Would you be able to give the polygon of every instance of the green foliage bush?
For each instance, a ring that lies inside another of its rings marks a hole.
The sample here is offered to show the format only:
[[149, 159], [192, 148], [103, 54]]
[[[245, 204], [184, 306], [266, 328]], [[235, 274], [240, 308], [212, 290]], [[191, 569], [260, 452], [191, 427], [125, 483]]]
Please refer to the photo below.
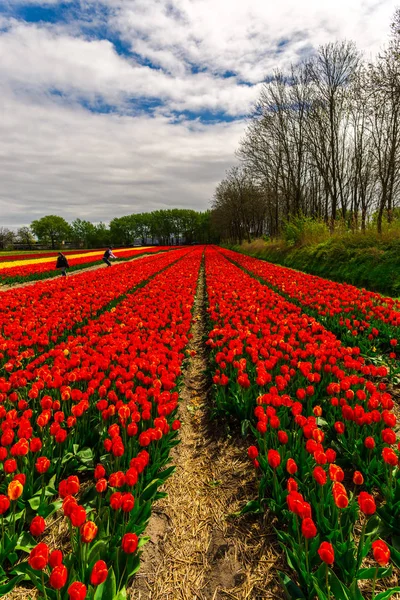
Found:
[[297, 216], [286, 222], [283, 228], [283, 238], [288, 246], [295, 246], [309, 244], [329, 237], [329, 231], [327, 226], [323, 221], [312, 219], [311, 217]]
[[[318, 242], [311, 243], [297, 242], [297, 246], [290, 242], [294, 237], [289, 237], [289, 244], [285, 239], [268, 242], [257, 240], [249, 244], [234, 247], [233, 249], [271, 262], [337, 281], [344, 282], [396, 297], [400, 296], [400, 236], [387, 234], [379, 237], [375, 232], [368, 231], [364, 234], [356, 233], [336, 234]], [[295, 229], [293, 225], [291, 232]]]

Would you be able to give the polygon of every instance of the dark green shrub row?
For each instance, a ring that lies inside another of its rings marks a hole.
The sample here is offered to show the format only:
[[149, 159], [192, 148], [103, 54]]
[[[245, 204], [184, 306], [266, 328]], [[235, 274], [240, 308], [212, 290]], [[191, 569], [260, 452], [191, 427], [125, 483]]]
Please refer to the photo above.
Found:
[[259, 240], [251, 243], [232, 247], [236, 251], [275, 263], [337, 281], [342, 281], [395, 297], [400, 296], [400, 239], [378, 241], [376, 236], [372, 236], [366, 235], [351, 235], [340, 237], [334, 237], [322, 242], [298, 247], [287, 245], [284, 241], [272, 242], [266, 242]]

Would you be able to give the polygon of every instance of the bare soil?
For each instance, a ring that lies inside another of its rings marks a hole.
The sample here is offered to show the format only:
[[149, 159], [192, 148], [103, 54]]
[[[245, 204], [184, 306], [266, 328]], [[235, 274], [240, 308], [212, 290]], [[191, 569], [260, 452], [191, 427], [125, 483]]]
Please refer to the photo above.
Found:
[[207, 351], [204, 343], [205, 321], [204, 273], [201, 273], [195, 307], [195, 323], [192, 329], [193, 336], [188, 351], [193, 354], [186, 369], [179, 412], [182, 423], [180, 445], [173, 450], [172, 463], [176, 465], [176, 472], [166, 483], [164, 489], [168, 494], [167, 498], [156, 504], [147, 532], [151, 539], [144, 549], [140, 569], [128, 596], [132, 600], [158, 600], [281, 599], [283, 595], [276, 578], [276, 567], [282, 568], [282, 558], [267, 514], [264, 518], [248, 515], [235, 518], [232, 514], [240, 510], [248, 500], [257, 497], [256, 475], [247, 457], [247, 446], [243, 440], [228, 438], [216, 422], [211, 422], [209, 417], [210, 385], [207, 375]]

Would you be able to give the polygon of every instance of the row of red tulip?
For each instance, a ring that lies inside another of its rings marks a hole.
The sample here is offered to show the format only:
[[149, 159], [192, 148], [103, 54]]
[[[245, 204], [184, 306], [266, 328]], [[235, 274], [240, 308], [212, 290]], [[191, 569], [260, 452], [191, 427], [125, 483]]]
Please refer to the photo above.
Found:
[[[0, 507], [3, 535], [0, 547], [0, 595], [25, 579], [32, 583], [50, 600], [119, 599], [126, 598], [126, 586], [139, 566], [140, 535], [144, 532], [154, 499], [160, 497], [159, 487], [174, 469], [168, 466], [170, 448], [177, 443], [176, 432], [180, 425], [175, 416], [178, 402], [177, 388], [192, 320], [192, 309], [202, 254], [201, 248], [189, 252], [110, 310], [91, 320], [72, 336], [0, 379], [0, 385], [5, 396], [0, 406], [0, 458], [4, 478], [0, 486]], [[52, 548], [45, 536], [50, 516], [61, 511], [70, 530], [64, 553]], [[18, 563], [20, 554], [29, 551], [29, 560]]]
[[110, 303], [115, 301], [137, 285], [167, 266], [187, 252], [183, 249], [141, 258], [133, 263], [124, 263], [108, 268], [82, 273], [75, 277], [72, 285], [70, 280], [64, 278], [40, 283], [17, 290], [9, 290], [2, 293], [2, 301], [0, 309], [0, 365], [5, 365], [6, 372], [10, 372], [21, 366], [23, 362], [42, 352], [51, 343], [55, 343], [61, 335], [68, 335], [71, 329], [93, 317]]
[[223, 254], [255, 275], [260, 277], [277, 291], [297, 303], [302, 309], [316, 317], [329, 329], [335, 332], [346, 343], [351, 345], [356, 343], [363, 349], [370, 351], [377, 348], [391, 354], [391, 358], [395, 359], [400, 325], [400, 301], [344, 283], [339, 283], [253, 258], [230, 251], [224, 249]]
[[[267, 506], [285, 526], [276, 529], [294, 579], [282, 573], [281, 582], [290, 598], [363, 598], [358, 581], [371, 577], [375, 589], [376, 579], [390, 575], [389, 547], [379, 536], [392, 543], [392, 556], [399, 564], [400, 554], [394, 546], [400, 543], [400, 495], [399, 456], [396, 444], [394, 404], [383, 379], [389, 375], [387, 368], [368, 365], [357, 347], [346, 347], [314, 318], [303, 314], [299, 308], [233, 264], [217, 250], [206, 250], [206, 276], [211, 326], [208, 342], [214, 367], [215, 411], [220, 418], [233, 419], [252, 430], [257, 443], [249, 448], [249, 457], [261, 473], [258, 501], [249, 504], [249, 508], [263, 511]], [[379, 565], [370, 569], [363, 564], [371, 549]], [[400, 589], [396, 588], [374, 595], [376, 599], [384, 600]], [[373, 493], [378, 488], [383, 499], [377, 505]], [[361, 522], [361, 538], [357, 540], [356, 531]], [[353, 483], [344, 485], [347, 476], [353, 477]]]
[[[8, 267], [0, 268], [0, 283], [4, 284], [21, 283], [28, 281], [37, 280], [55, 276], [59, 273], [56, 270], [56, 259], [46, 262], [31, 263], [32, 257], [28, 257], [14, 262], [17, 264]], [[87, 256], [85, 251], [82, 256], [68, 259], [70, 270], [77, 270], [88, 267], [100, 262], [104, 251], [98, 251], [95, 255]], [[157, 253], [168, 249], [170, 247], [155, 247], [146, 249], [138, 248], [133, 248], [128, 251], [124, 251], [121, 255], [116, 257], [120, 260], [127, 260], [145, 253], [148, 254]], [[39, 258], [47, 258], [42, 256]]]

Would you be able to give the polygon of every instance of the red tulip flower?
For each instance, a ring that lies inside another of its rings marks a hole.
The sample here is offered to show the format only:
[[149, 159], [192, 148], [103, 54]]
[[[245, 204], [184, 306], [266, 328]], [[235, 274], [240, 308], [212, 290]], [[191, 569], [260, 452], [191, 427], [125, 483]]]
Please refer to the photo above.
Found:
[[2, 515], [9, 509], [10, 505], [10, 501], [8, 497], [4, 495], [0, 495], [0, 515]]
[[271, 449], [268, 452], [268, 462], [271, 467], [271, 468], [275, 469], [280, 465], [281, 459], [279, 452], [275, 450]]
[[90, 579], [91, 584], [97, 586], [104, 582], [107, 578], [108, 574], [108, 569], [106, 563], [102, 560], [100, 560], [95, 563], [91, 574]]
[[85, 600], [87, 592], [87, 588], [86, 587], [82, 582], [76, 581], [69, 586], [67, 592], [70, 598], [70, 600]]
[[30, 555], [28, 561], [30, 566], [35, 570], [44, 570], [48, 563], [49, 557], [49, 549], [46, 543], [39, 543], [36, 547], [31, 550]]
[[122, 550], [127, 554], [133, 554], [136, 550], [138, 546], [138, 538], [136, 534], [132, 533], [128, 533], [123, 536], [122, 541]]
[[396, 435], [392, 428], [386, 428], [381, 432], [381, 436], [384, 443], [391, 445], [396, 443]]
[[298, 468], [296, 462], [291, 458], [290, 458], [287, 460], [286, 467], [287, 472], [291, 475], [294, 475], [298, 470]]
[[357, 471], [355, 471], [353, 475], [353, 483], [356, 485], [362, 485], [364, 482], [364, 478], [361, 472]]
[[278, 439], [281, 444], [286, 445], [288, 442], [288, 435], [285, 431], [281, 430], [279, 430], [278, 433]]
[[374, 448], [375, 446], [375, 441], [373, 437], [370, 436], [365, 439], [364, 444], [365, 447], [370, 450]]
[[7, 492], [8, 494], [8, 498], [12, 501], [16, 501], [22, 494], [24, 489], [22, 484], [18, 480], [14, 480], [9, 483]]
[[390, 550], [384, 541], [380, 540], [377, 540], [372, 543], [372, 547], [374, 558], [378, 564], [382, 567], [386, 566], [390, 560]]
[[94, 478], [97, 480], [105, 477], [106, 473], [104, 466], [100, 464], [98, 464], [95, 469], [94, 474]]
[[30, 528], [30, 533], [35, 537], [42, 535], [45, 529], [45, 522], [44, 518], [38, 515], [34, 517], [31, 523]]
[[252, 460], [253, 460], [258, 457], [259, 452], [256, 446], [250, 446], [248, 449], [247, 454], [248, 452], [248, 457]]
[[68, 575], [68, 571], [65, 565], [60, 565], [54, 567], [50, 575], [49, 582], [50, 586], [54, 589], [58, 590], [62, 589], [65, 585], [67, 581]]
[[49, 564], [51, 568], [53, 568], [62, 564], [63, 556], [61, 550], [56, 549], [51, 552], [49, 558]]
[[365, 515], [369, 516], [375, 513], [376, 511], [376, 506], [374, 498], [368, 493], [366, 492], [360, 492], [359, 496], [358, 497], [358, 503], [361, 510]]
[[36, 460], [35, 467], [38, 473], [42, 474], [46, 473], [50, 466], [50, 460], [45, 456], [41, 456], [43, 457], [40, 457]]
[[82, 525], [80, 530], [82, 542], [87, 543], [89, 543], [93, 541], [97, 535], [98, 529], [97, 525], [92, 521], [87, 521]]
[[96, 490], [98, 493], [102, 493], [107, 490], [108, 484], [106, 479], [102, 478], [96, 482]]
[[397, 466], [399, 461], [398, 457], [395, 452], [391, 448], [385, 447], [382, 451], [382, 456], [385, 463], [391, 466]]
[[122, 495], [121, 504], [121, 508], [123, 512], [127, 513], [131, 511], [134, 507], [135, 500], [133, 495], [130, 493], [126, 493]]
[[80, 488], [80, 486], [79, 478], [73, 475], [68, 477], [66, 481], [67, 493], [69, 495], [75, 495], [79, 492]]
[[85, 508], [79, 505], [75, 505], [72, 509], [70, 516], [70, 519], [73, 526], [78, 527], [79, 527], [85, 523], [86, 519], [86, 512]]
[[310, 518], [306, 518], [302, 520], [301, 528], [302, 534], [306, 539], [310, 539], [315, 537], [317, 534], [317, 530], [313, 520]]
[[318, 548], [318, 553], [322, 561], [329, 565], [333, 565], [335, 557], [334, 553], [334, 549], [331, 543], [325, 541], [320, 544], [319, 550]]
[[326, 473], [322, 467], [315, 467], [313, 471], [313, 476], [315, 480], [320, 486], [324, 486], [325, 485], [327, 481], [327, 477]]

